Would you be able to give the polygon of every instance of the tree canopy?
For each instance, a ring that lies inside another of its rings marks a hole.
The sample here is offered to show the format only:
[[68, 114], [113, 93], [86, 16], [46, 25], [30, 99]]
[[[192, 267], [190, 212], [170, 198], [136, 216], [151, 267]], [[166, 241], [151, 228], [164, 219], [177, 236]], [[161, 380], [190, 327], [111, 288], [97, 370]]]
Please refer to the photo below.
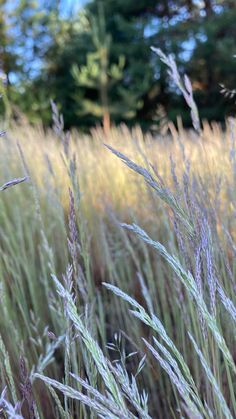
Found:
[[130, 125], [138, 123], [147, 128], [157, 122], [160, 105], [170, 119], [175, 119], [178, 114], [182, 115], [185, 123], [189, 124], [188, 115], [184, 101], [171, 83], [167, 73], [159, 59], [151, 50], [152, 45], [161, 48], [166, 53], [173, 53], [182, 73], [186, 72], [192, 81], [196, 100], [199, 105], [201, 118], [223, 121], [225, 117], [235, 111], [234, 97], [228, 102], [221, 93], [220, 84], [229, 90], [235, 88], [236, 55], [236, 4], [234, 0], [130, 0], [92, 0], [79, 7], [79, 2], [73, 2], [70, 8], [68, 2], [60, 0], [47, 1], [41, 0], [15, 0], [11, 2], [0, 0], [0, 67], [7, 80], [7, 95], [13, 108], [25, 113], [32, 122], [41, 119], [45, 125], [51, 123], [50, 98], [56, 102], [64, 116], [66, 127], [77, 126], [83, 129], [102, 123], [107, 130], [111, 123], [125, 122]]

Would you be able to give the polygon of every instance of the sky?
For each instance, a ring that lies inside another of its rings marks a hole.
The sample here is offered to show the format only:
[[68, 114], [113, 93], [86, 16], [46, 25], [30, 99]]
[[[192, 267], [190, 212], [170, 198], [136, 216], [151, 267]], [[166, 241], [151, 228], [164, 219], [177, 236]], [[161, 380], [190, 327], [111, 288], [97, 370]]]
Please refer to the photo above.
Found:
[[71, 10], [72, 7], [81, 8], [87, 3], [88, 3], [88, 0], [62, 0], [62, 8], [64, 8], [64, 11], [68, 11]]

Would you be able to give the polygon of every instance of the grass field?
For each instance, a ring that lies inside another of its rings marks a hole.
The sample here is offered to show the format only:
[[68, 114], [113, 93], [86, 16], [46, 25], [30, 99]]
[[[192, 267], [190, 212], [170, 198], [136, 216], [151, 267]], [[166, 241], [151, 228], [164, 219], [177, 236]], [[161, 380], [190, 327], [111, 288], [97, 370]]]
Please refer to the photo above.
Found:
[[236, 122], [230, 119], [224, 131], [217, 124], [204, 123], [201, 136], [182, 129], [180, 121], [177, 128], [171, 123], [165, 137], [144, 135], [139, 127], [131, 131], [125, 126], [113, 129], [109, 138], [105, 138], [101, 129], [95, 129], [87, 137], [72, 131], [70, 138], [63, 133], [57, 120], [55, 130], [46, 132], [40, 127], [31, 127], [25, 122], [12, 126], [0, 143], [0, 184], [14, 177], [28, 176], [28, 182], [0, 192], [0, 335], [0, 378], [2, 390], [7, 387], [0, 400], [3, 417], [58, 418], [232, 418], [236, 416], [235, 384], [236, 364], [235, 338], [236, 314], [235, 300], [236, 208]]

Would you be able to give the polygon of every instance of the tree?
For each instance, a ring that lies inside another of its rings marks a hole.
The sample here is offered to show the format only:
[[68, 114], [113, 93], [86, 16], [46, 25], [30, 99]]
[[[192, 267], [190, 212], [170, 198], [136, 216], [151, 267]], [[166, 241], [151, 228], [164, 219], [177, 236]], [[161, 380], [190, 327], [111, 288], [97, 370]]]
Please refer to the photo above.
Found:
[[64, 116], [66, 127], [77, 126], [86, 129], [103, 119], [104, 130], [109, 131], [110, 117], [114, 123], [125, 122], [131, 125], [137, 123], [148, 129], [155, 119], [157, 109], [161, 104], [169, 118], [175, 120], [178, 114], [183, 115], [185, 124], [191, 123], [183, 100], [168, 79], [168, 75], [159, 59], [150, 50], [151, 45], [161, 48], [164, 52], [173, 54], [182, 73], [187, 72], [193, 82], [196, 100], [200, 106], [201, 116], [211, 119], [224, 120], [225, 113], [229, 113], [230, 109], [221, 95], [219, 84], [224, 84], [229, 90], [235, 87], [234, 79], [236, 60], [231, 57], [235, 54], [235, 23], [236, 5], [235, 0], [204, 0], [200, 2], [193, 0], [92, 0], [86, 4], [82, 10], [62, 14], [63, 0], [14, 0], [10, 2], [0, 0], [0, 9], [3, 13], [0, 17], [0, 56], [1, 66], [9, 81], [8, 91], [11, 101], [30, 117], [32, 121], [41, 117], [46, 125], [51, 121], [50, 99], [55, 100]]
[[110, 130], [110, 114], [114, 112], [115, 108], [114, 104], [110, 103], [109, 96], [110, 90], [113, 85], [122, 78], [122, 72], [124, 65], [124, 57], [120, 56], [117, 64], [110, 64], [110, 60], [111, 36], [106, 33], [106, 26], [104, 12], [101, 4], [98, 11], [98, 17], [91, 16], [90, 21], [91, 38], [95, 51], [88, 53], [86, 59], [86, 65], [81, 66], [80, 68], [76, 65], [73, 66], [72, 71], [74, 77], [77, 85], [85, 87], [97, 91], [98, 89], [99, 97], [95, 104], [92, 100], [84, 98], [82, 101], [82, 108], [80, 111], [81, 114], [91, 114], [97, 117], [102, 117], [103, 121], [103, 127], [106, 134], [108, 134]]
[[196, 26], [195, 37], [196, 43], [191, 58], [186, 66], [196, 88], [196, 100], [198, 101], [202, 116], [209, 119], [223, 120], [228, 114], [235, 111], [234, 101], [226, 100], [220, 93], [220, 84], [225, 84], [228, 89], [235, 89], [236, 58], [232, 57], [236, 54], [236, 47], [235, 43], [236, 35], [236, 7], [230, 7], [230, 2], [221, 2], [221, 13], [217, 13], [212, 7], [211, 14], [208, 9], [206, 13], [207, 18], [199, 21], [197, 28]]
[[[57, 10], [58, 0], [52, 0], [49, 5], [47, 1], [43, 0], [13, 0], [9, 2], [6, 0], [0, 0], [0, 66], [2, 71], [6, 77], [5, 102], [10, 102], [13, 107], [19, 107], [20, 110], [26, 112], [29, 117], [42, 109], [41, 105], [45, 101], [44, 88], [40, 91], [34, 88], [38, 85], [34, 83], [41, 74], [41, 72], [45, 55], [56, 33], [58, 9]], [[8, 105], [8, 115], [10, 113]], [[46, 102], [49, 103], [49, 97]]]
[[112, 37], [106, 32], [106, 25], [103, 4], [100, 2], [97, 17], [92, 15], [89, 20], [90, 24], [91, 38], [94, 51], [87, 54], [86, 60], [86, 64], [80, 67], [73, 65], [72, 72], [78, 87], [84, 87], [88, 89], [83, 97], [75, 95], [79, 108], [78, 113], [81, 115], [92, 115], [96, 118], [102, 118], [105, 133], [108, 134], [110, 129], [110, 121], [111, 117], [116, 120], [117, 117], [121, 119], [126, 120], [135, 116], [136, 112], [140, 105], [138, 94], [125, 89], [122, 85], [125, 75], [125, 60], [124, 55], [117, 56], [117, 62], [111, 62]]
[[[0, 93], [3, 99], [1, 102], [1, 113], [5, 113], [5, 119], [8, 120], [11, 115], [11, 109], [8, 98], [10, 94], [11, 84], [11, 74], [18, 74], [21, 70], [21, 66], [18, 62], [19, 56], [17, 53], [15, 46], [15, 37], [13, 31], [12, 32], [14, 14], [7, 4], [7, 0], [0, 0], [0, 60], [1, 86]], [[2, 86], [2, 80], [4, 80], [4, 84]]]

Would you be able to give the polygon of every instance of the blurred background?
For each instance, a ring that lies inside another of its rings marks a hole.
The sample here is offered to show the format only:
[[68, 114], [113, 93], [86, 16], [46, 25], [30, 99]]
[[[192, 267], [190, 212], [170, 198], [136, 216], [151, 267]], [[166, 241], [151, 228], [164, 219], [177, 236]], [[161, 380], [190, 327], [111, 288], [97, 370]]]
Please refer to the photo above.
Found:
[[167, 119], [176, 121], [176, 116], [181, 114], [185, 126], [191, 125], [189, 113], [183, 98], [171, 83], [166, 70], [157, 55], [150, 50], [152, 45], [174, 55], [181, 73], [187, 73], [193, 84], [195, 98], [200, 110], [200, 118], [224, 122], [226, 117], [235, 113], [235, 99], [234, 95], [236, 67], [236, 4], [235, 0], [60, 0], [0, 0], [0, 65], [1, 75], [5, 80], [4, 99], [1, 104], [1, 113], [8, 117], [16, 118], [23, 114], [32, 122], [42, 121], [45, 127], [51, 124], [51, 113], [50, 100], [54, 100], [64, 117], [66, 128], [76, 127], [87, 132], [93, 126], [102, 124], [109, 130], [110, 124], [124, 122], [129, 126], [140, 125], [144, 129], [155, 129]]

